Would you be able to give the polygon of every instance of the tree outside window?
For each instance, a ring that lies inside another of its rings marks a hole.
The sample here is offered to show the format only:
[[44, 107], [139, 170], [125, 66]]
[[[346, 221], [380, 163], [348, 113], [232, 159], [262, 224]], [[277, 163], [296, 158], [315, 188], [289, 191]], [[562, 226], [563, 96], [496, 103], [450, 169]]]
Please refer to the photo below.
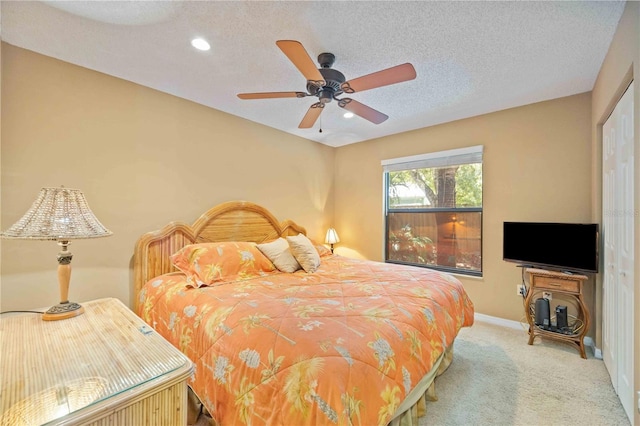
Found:
[[386, 228], [387, 232], [386, 261], [421, 266], [473, 275], [482, 275], [482, 162], [388, 171], [385, 173], [386, 187]]

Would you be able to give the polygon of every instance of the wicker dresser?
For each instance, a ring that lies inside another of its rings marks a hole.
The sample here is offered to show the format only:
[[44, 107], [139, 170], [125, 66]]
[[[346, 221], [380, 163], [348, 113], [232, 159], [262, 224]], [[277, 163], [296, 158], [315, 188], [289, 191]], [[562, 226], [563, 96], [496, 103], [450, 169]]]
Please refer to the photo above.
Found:
[[24, 314], [2, 317], [0, 323], [0, 425], [96, 425], [169, 426], [186, 424], [187, 380], [193, 368], [192, 363], [180, 352], [167, 342], [118, 300], [109, 298], [85, 303], [85, 314], [61, 321], [43, 321], [39, 314]]

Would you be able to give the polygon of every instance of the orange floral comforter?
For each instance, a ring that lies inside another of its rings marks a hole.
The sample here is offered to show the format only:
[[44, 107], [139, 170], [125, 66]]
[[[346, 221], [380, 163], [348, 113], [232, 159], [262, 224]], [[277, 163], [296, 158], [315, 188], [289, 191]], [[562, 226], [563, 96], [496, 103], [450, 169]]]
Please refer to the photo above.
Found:
[[460, 328], [473, 324], [473, 306], [459, 281], [453, 276], [431, 270], [327, 255], [315, 274], [271, 272], [262, 277], [199, 288], [185, 288], [185, 276], [177, 273], [160, 276], [148, 282], [140, 295], [141, 317], [197, 364], [190, 385], [220, 425], [248, 424], [301, 425], [305, 424], [386, 425], [402, 401], [455, 338]]

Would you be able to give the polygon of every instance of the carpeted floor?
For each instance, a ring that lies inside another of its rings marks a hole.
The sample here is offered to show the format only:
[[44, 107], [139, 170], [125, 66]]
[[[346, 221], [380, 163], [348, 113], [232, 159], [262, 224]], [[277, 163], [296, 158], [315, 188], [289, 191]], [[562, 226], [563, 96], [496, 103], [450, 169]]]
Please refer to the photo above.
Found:
[[630, 425], [629, 421], [614, 391], [602, 360], [594, 358], [591, 351], [587, 350], [588, 359], [584, 361], [573, 347], [559, 342], [536, 338], [533, 346], [527, 345], [528, 336], [525, 330], [518, 330], [477, 321], [473, 327], [462, 329], [455, 343], [455, 353], [453, 362], [447, 371], [435, 381], [438, 401], [427, 403], [427, 415], [420, 419], [420, 426], [446, 425]]

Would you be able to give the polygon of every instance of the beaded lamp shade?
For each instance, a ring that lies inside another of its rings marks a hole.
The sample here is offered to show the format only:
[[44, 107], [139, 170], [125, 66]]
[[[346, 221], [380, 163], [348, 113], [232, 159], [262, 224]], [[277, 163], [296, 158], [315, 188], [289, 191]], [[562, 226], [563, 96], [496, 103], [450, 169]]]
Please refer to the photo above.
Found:
[[42, 188], [37, 198], [28, 211], [10, 228], [0, 234], [4, 238], [51, 240], [63, 240], [92, 238], [108, 236], [113, 233], [102, 225], [92, 212], [83, 194], [80, 190], [61, 187], [59, 188]]
[[92, 212], [82, 192], [76, 189], [60, 187], [56, 188], [42, 188], [36, 200], [31, 207], [17, 222], [4, 232], [0, 233], [0, 237], [14, 239], [57, 240], [62, 249], [58, 255], [58, 276], [61, 298], [60, 304], [52, 307], [43, 316], [43, 320], [53, 320], [69, 318], [81, 314], [84, 310], [79, 304], [68, 301], [68, 291], [70, 279], [72, 254], [68, 250], [69, 240], [94, 238], [108, 236], [113, 233], [102, 225]]

